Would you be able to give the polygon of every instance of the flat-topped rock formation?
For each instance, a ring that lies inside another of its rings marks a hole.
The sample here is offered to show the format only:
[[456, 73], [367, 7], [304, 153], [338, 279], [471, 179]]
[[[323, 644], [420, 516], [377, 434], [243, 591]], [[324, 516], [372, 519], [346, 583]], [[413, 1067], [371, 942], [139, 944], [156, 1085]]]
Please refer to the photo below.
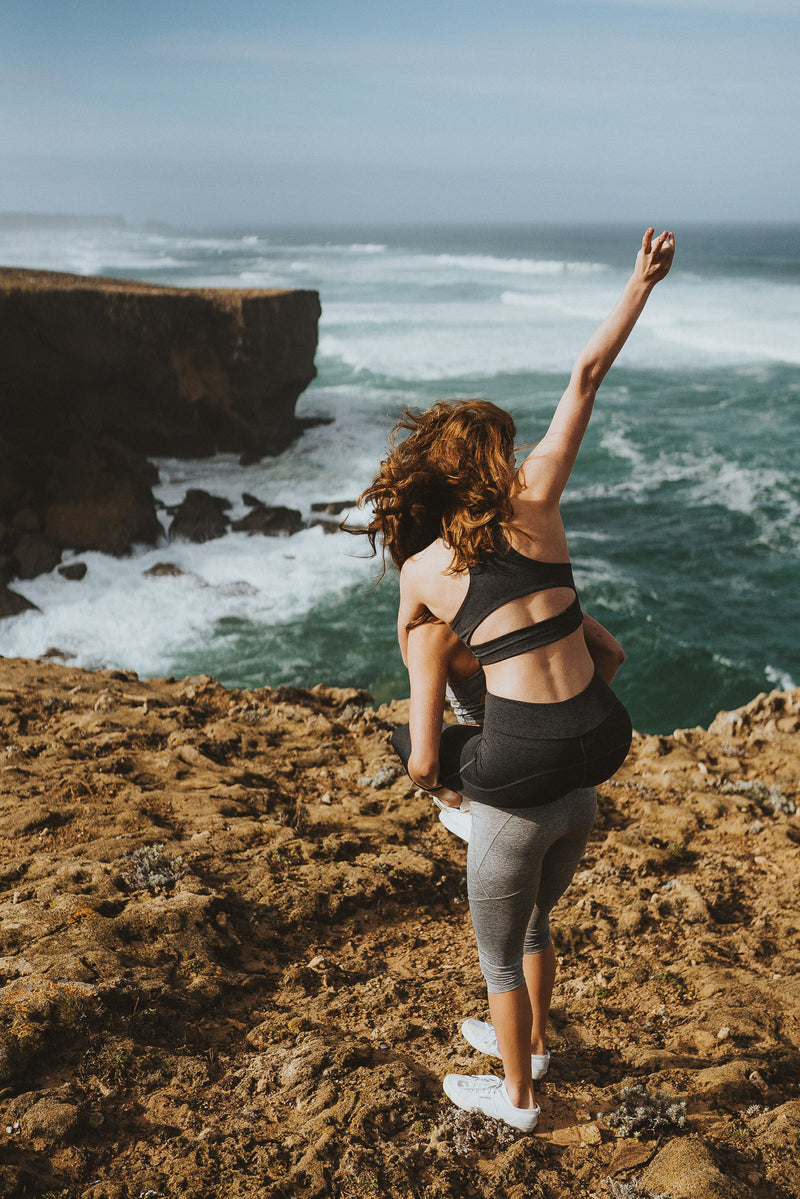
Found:
[[3, 364], [3, 437], [28, 453], [61, 452], [64, 445], [88, 437], [111, 436], [126, 447], [148, 455], [199, 456], [221, 450], [261, 456], [282, 451], [301, 428], [294, 415], [296, 400], [315, 376], [314, 358], [320, 305], [317, 292], [305, 290], [174, 288], [129, 281], [14, 268], [0, 268], [0, 352]]
[[[320, 303], [315, 291], [171, 288], [120, 280], [0, 267], [0, 360], [3, 364], [0, 435], [0, 588], [12, 578], [30, 578], [55, 568], [65, 549], [124, 554], [135, 544], [156, 544], [162, 534], [151, 489], [156, 477], [145, 456], [201, 456], [220, 451], [237, 452], [247, 461], [282, 452], [308, 423], [295, 417], [296, 399], [316, 375], [314, 364]], [[20, 599], [2, 592], [0, 614], [12, 612]]]

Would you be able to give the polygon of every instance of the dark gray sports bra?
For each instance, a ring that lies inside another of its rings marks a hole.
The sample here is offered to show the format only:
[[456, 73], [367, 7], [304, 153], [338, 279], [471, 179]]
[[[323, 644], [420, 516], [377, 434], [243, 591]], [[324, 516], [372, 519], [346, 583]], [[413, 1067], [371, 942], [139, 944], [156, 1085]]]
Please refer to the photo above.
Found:
[[561, 587], [575, 588], [571, 564], [542, 562], [525, 556], [509, 546], [502, 551], [490, 555], [470, 571], [468, 591], [450, 626], [462, 642], [469, 646], [481, 665], [489, 665], [560, 640], [580, 628], [582, 624], [582, 613], [577, 595], [569, 606], [558, 614], [475, 645], [470, 642], [474, 632], [486, 617], [512, 600], [541, 591]]

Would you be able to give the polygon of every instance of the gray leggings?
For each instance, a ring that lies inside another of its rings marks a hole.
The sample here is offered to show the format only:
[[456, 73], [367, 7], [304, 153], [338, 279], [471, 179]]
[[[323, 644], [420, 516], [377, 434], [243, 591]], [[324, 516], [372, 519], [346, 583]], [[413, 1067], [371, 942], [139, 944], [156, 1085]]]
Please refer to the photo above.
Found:
[[596, 813], [596, 793], [593, 787], [574, 790], [551, 803], [527, 808], [502, 809], [471, 800], [472, 828], [467, 857], [467, 878], [470, 911], [477, 941], [481, 969], [490, 993], [508, 992], [524, 984], [522, 955], [540, 953], [550, 945], [549, 913], [569, 885], [585, 849]]

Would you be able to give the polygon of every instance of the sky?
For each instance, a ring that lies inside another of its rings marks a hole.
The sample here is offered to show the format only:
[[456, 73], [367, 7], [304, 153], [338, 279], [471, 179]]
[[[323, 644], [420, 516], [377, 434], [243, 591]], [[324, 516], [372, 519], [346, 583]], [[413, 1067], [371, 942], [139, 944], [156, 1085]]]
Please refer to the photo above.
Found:
[[645, 220], [664, 228], [688, 221], [797, 221], [800, 217], [800, 2], [790, 0], [347, 0], [2, 0], [0, 15], [0, 212], [119, 214], [131, 223], [158, 221], [195, 226], [285, 223], [573, 221]]

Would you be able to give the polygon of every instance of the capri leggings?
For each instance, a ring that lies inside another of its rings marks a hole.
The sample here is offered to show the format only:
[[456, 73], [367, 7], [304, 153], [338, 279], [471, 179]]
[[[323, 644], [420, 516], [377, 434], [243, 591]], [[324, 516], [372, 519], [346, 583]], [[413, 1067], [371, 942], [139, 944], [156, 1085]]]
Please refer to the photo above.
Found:
[[[446, 725], [441, 733], [439, 782], [469, 798], [472, 822], [467, 869], [469, 901], [482, 969], [490, 993], [509, 991], [523, 984], [522, 954], [541, 953], [550, 943], [549, 912], [568, 886], [584, 850], [596, 812], [595, 786], [611, 777], [626, 758], [632, 735], [629, 715], [597, 673], [586, 689], [570, 700], [549, 704], [531, 703], [486, 695], [485, 726], [480, 730], [464, 725]], [[392, 743], [406, 767], [412, 751], [408, 726], [401, 726], [393, 734]]]
[[476, 936], [481, 969], [490, 993], [508, 992], [524, 984], [523, 954], [539, 954], [550, 945], [549, 912], [569, 886], [586, 846], [596, 813], [596, 792], [592, 787], [573, 791], [547, 805], [506, 810], [471, 801], [472, 826], [467, 857], [467, 878], [470, 912]]

